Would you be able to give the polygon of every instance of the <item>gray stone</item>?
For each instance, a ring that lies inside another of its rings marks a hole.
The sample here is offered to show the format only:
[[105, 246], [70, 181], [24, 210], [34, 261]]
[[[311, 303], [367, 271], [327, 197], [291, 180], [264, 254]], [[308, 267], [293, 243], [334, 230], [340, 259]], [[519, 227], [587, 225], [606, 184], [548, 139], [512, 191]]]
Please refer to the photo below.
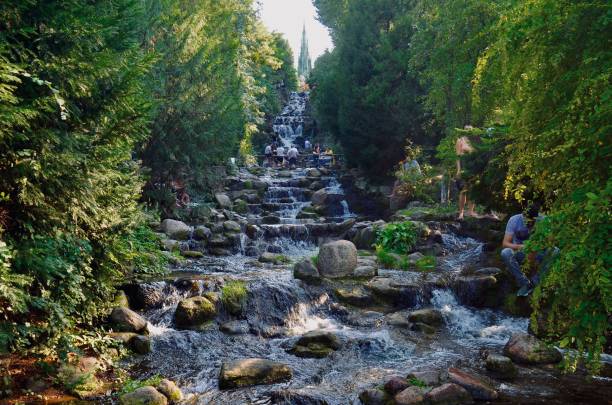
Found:
[[419, 309], [421, 310], [412, 311], [408, 316], [408, 321], [418, 323], [423, 323], [428, 325], [437, 327], [443, 325], [444, 321], [443, 317], [440, 311], [435, 309]]
[[472, 397], [466, 389], [454, 383], [447, 383], [434, 388], [425, 395], [425, 399], [432, 405], [456, 405], [473, 403]]
[[386, 319], [387, 323], [392, 326], [394, 326], [400, 328], [406, 328], [410, 327], [410, 323], [407, 318], [406, 314], [401, 312], [397, 312], [395, 313], [389, 314]]
[[151, 386], [144, 386], [130, 393], [125, 394], [120, 397], [120, 401], [121, 405], [166, 405], [168, 402], [167, 398], [153, 387]]
[[281, 218], [277, 216], [266, 216], [262, 218], [262, 224], [269, 225], [281, 224]]
[[216, 195], [215, 193], [215, 198], [220, 208], [225, 209], [232, 209], [233, 204], [232, 204], [231, 200], [227, 194], [221, 193], [217, 193]]
[[208, 241], [212, 236], [212, 232], [208, 227], [202, 225], [198, 226], [194, 229], [194, 238], [197, 240]]
[[340, 241], [332, 242], [325, 244], [320, 248], [317, 265], [318, 270], [323, 277], [333, 278], [344, 277], [352, 275], [354, 270], [357, 266], [357, 251], [354, 244], [351, 241], [341, 240]]
[[161, 229], [170, 239], [179, 240], [188, 240], [191, 234], [191, 228], [183, 222], [171, 219], [164, 219], [161, 224]]
[[247, 321], [238, 321], [229, 321], [224, 323], [220, 325], [219, 329], [224, 333], [231, 335], [238, 335], [245, 334], [249, 333], [249, 325]]
[[208, 297], [192, 297], [180, 301], [176, 309], [174, 316], [174, 321], [178, 328], [192, 329], [197, 328], [216, 317], [216, 306]]
[[547, 345], [531, 335], [523, 333], [517, 333], [512, 335], [504, 348], [504, 355], [508, 357], [517, 363], [526, 364], [555, 364], [561, 361], [562, 357], [561, 353], [556, 349]]
[[180, 242], [176, 240], [172, 239], [162, 239], [161, 241], [162, 249], [169, 252], [175, 251], [180, 249]]
[[160, 381], [157, 387], [158, 391], [167, 397], [167, 398], [171, 403], [175, 403], [181, 401], [183, 397], [183, 395], [181, 391], [173, 381], [166, 379]]
[[286, 261], [286, 258], [282, 255], [277, 254], [268, 252], [263, 252], [260, 256], [258, 260], [263, 263], [281, 264]]
[[311, 198], [313, 205], [321, 206], [325, 204], [327, 200], [328, 196], [326, 189], [321, 189], [313, 193], [313, 194]]
[[335, 293], [339, 300], [348, 304], [360, 307], [367, 307], [373, 303], [373, 298], [363, 287], [357, 286], [355, 287], [341, 287], [336, 289]]
[[293, 348], [288, 351], [298, 357], [313, 358], [322, 358], [327, 356], [341, 347], [341, 343], [339, 338], [335, 334], [331, 332], [315, 330], [307, 333], [301, 336], [293, 347]]
[[204, 257], [204, 255], [203, 253], [199, 251], [195, 251], [187, 250], [188, 251], [183, 251], [182, 250], [181, 255], [186, 258], [190, 258], [195, 259]]
[[423, 395], [420, 389], [416, 387], [409, 387], [396, 394], [394, 398], [396, 405], [403, 405], [418, 404], [423, 403], [424, 399]]
[[359, 266], [355, 268], [353, 275], [356, 277], [362, 277], [364, 278], [369, 277], [373, 277], [378, 275], [378, 271], [376, 267], [366, 265], [364, 266]]
[[460, 385], [468, 391], [474, 399], [480, 400], [491, 401], [498, 398], [498, 392], [486, 382], [485, 382], [479, 377], [459, 369], [455, 368], [450, 368], [448, 371], [448, 375], [450, 382]]
[[310, 260], [304, 260], [299, 262], [294, 265], [294, 278], [303, 280], [308, 283], [319, 283], [321, 279], [320, 275], [317, 269], [314, 265]]
[[129, 343], [133, 351], [139, 354], [146, 354], [151, 352], [151, 340], [149, 336], [137, 335], [130, 339]]
[[220, 389], [226, 389], [237, 388], [256, 385], [277, 383], [287, 381], [292, 378], [293, 373], [290, 367], [284, 364], [264, 359], [254, 358], [235, 360], [223, 363], [220, 371], [219, 380], [219, 385]]
[[144, 330], [147, 325], [147, 321], [141, 316], [137, 313], [127, 308], [123, 307], [119, 307], [112, 310], [110, 317], [114, 329], [120, 332], [133, 332], [138, 333]]
[[517, 376], [518, 372], [516, 367], [510, 358], [503, 356], [495, 354], [489, 354], [486, 359], [485, 363], [486, 369], [490, 371], [495, 377], [502, 379], [509, 380], [514, 378]]
[[311, 168], [306, 171], [306, 175], [309, 177], [320, 177], [321, 175], [321, 171], [315, 168]]
[[237, 233], [241, 232], [241, 229], [240, 224], [234, 221], [225, 221], [223, 224], [224, 230], [228, 232], [232, 232]]

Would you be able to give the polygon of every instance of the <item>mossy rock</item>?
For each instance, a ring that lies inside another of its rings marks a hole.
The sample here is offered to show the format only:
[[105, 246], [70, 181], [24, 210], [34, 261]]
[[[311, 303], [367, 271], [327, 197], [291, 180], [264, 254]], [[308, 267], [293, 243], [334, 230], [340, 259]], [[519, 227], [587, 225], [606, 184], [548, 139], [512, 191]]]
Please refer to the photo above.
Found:
[[174, 315], [174, 321], [177, 327], [185, 329], [199, 329], [209, 321], [214, 319], [217, 313], [215, 304], [208, 297], [193, 297], [180, 301]]

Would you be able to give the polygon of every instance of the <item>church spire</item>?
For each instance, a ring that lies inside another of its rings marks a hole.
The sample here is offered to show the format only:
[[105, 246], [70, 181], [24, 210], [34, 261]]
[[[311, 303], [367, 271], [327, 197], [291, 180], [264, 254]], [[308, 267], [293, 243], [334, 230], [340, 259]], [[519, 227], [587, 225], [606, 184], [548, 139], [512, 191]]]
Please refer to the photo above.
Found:
[[308, 42], [304, 23], [302, 37], [300, 54], [298, 62], [298, 75], [304, 78], [307, 78], [312, 68], [310, 56], [309, 57]]

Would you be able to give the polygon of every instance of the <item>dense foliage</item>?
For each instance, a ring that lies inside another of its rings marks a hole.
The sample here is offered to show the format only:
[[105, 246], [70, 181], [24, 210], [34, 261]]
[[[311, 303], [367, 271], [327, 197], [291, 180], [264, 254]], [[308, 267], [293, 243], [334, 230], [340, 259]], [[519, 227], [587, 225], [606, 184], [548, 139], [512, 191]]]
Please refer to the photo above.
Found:
[[410, 220], [405, 222], [392, 223], [379, 230], [377, 234], [377, 245], [380, 245], [385, 251], [401, 254], [405, 254], [411, 251], [417, 243], [419, 234], [419, 229]]
[[[459, 135], [479, 135], [482, 140], [464, 160], [464, 174], [470, 185], [471, 196], [484, 205], [513, 213], [517, 206], [537, 197], [546, 203], [548, 219], [539, 226], [529, 248], [542, 249], [558, 246], [561, 252], [533, 299], [535, 319], [548, 319], [540, 323], [539, 333], [569, 348], [575, 348], [595, 360], [610, 341], [611, 288], [609, 232], [610, 214], [610, 174], [612, 101], [611, 8], [604, 0], [457, 1], [449, 0], [398, 2], [379, 0], [315, 0], [321, 21], [330, 28], [336, 48], [318, 61], [311, 76], [315, 111], [322, 128], [336, 137], [352, 158], [351, 164], [365, 168], [375, 163], [382, 173], [403, 157], [398, 155], [407, 138], [419, 145], [436, 144], [441, 172], [449, 178], [456, 172], [454, 146]], [[394, 121], [395, 112], [402, 118]]]
[[[258, 20], [253, 0], [212, 1], [112, 0], [9, 0], [0, 2], [0, 352], [24, 348], [50, 349], [47, 354], [62, 354], [80, 344], [79, 336], [105, 316], [117, 283], [139, 273], [163, 270], [165, 262], [159, 251], [159, 240], [146, 224], [149, 219], [138, 203], [147, 173], [153, 184], [179, 179], [189, 185], [206, 186], [206, 168], [242, 151], [248, 154], [251, 135], [263, 127], [266, 115], [273, 115], [296, 82], [291, 53], [285, 39], [267, 32]], [[148, 167], [141, 167], [140, 156]]]

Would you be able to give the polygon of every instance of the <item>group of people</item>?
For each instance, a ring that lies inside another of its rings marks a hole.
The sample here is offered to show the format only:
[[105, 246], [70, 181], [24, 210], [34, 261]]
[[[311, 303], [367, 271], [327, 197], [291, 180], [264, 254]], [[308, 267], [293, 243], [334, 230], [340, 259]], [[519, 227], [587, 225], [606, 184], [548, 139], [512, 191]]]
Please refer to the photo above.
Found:
[[[266, 164], [271, 167], [283, 167], [296, 168], [300, 153], [295, 145], [288, 147], [278, 144], [275, 140], [266, 146], [264, 151]], [[304, 140], [304, 157], [311, 156], [311, 163], [313, 167], [318, 167], [322, 165], [335, 165], [335, 156], [333, 151], [330, 147], [326, 148], [324, 152], [321, 152], [321, 147], [319, 143], [313, 144], [308, 140]]]
[[297, 164], [299, 153], [298, 149], [294, 146], [288, 147], [287, 148], [282, 145], [278, 145], [275, 141], [265, 147], [265, 156], [268, 166], [273, 167], [286, 167], [295, 168]]

